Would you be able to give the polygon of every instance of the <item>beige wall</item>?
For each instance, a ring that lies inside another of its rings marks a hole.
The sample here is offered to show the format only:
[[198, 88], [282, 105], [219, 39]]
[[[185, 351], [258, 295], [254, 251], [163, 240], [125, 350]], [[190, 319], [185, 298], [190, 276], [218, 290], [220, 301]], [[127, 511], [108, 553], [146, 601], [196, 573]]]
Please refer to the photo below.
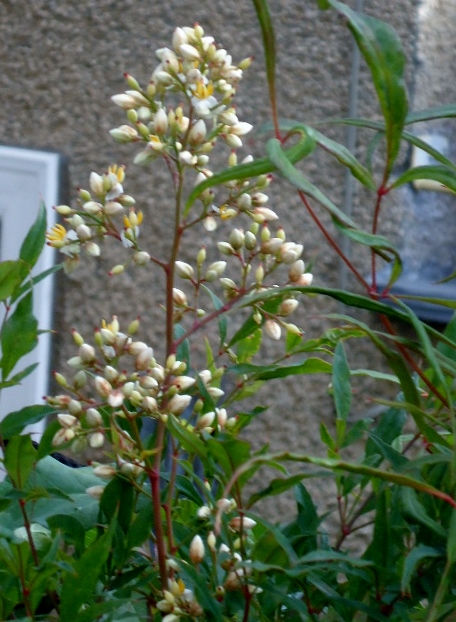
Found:
[[[259, 125], [268, 119], [268, 101], [260, 36], [252, 6], [248, 1], [212, 0], [159, 2], [154, 0], [2, 0], [0, 11], [0, 143], [58, 150], [68, 157], [71, 196], [77, 186], [86, 186], [90, 170], [103, 170], [115, 160], [128, 164], [126, 191], [136, 197], [150, 228], [148, 235], [157, 255], [166, 247], [169, 226], [166, 173], [159, 165], [156, 176], [131, 164], [136, 148], [116, 146], [108, 135], [109, 129], [123, 123], [123, 113], [110, 102], [110, 96], [124, 90], [123, 72], [129, 72], [145, 83], [156, 62], [152, 50], [168, 44], [174, 27], [198, 22], [238, 59], [251, 55], [256, 59], [241, 85], [237, 108], [242, 119]], [[352, 45], [349, 33], [334, 12], [319, 12], [314, 0], [270, 0], [277, 29], [279, 99], [281, 116], [299, 118], [307, 122], [347, 114]], [[59, 369], [73, 352], [68, 330], [74, 326], [86, 334], [113, 311], [128, 319], [141, 314], [149, 337], [159, 351], [163, 332], [159, 323], [160, 279], [139, 271], [108, 280], [105, 273], [117, 261], [115, 249], [100, 261], [88, 260], [67, 280], [63, 278], [56, 297], [57, 357]], [[254, 429], [260, 442], [270, 441], [274, 448], [286, 447], [297, 451], [315, 447], [320, 418], [331, 421], [331, 403], [326, 394], [327, 379], [297, 380], [280, 387], [274, 385], [268, 397], [271, 408]], [[284, 217], [288, 231], [305, 243], [305, 259], [315, 261], [316, 284], [338, 285], [339, 264], [312, 225], [293, 194], [283, 183], [274, 192], [275, 206]], [[417, 0], [365, 0], [365, 11], [390, 21], [400, 32], [410, 64], [407, 75], [413, 102], [416, 82], [414, 59], [417, 36]], [[320, 154], [306, 166], [313, 181], [340, 205], [343, 195], [345, 173]], [[299, 323], [312, 335], [326, 324], [317, 316], [336, 307], [319, 298], [304, 303]], [[368, 227], [373, 201], [364, 193], [355, 197], [354, 218]], [[372, 89], [366, 87], [366, 69], [361, 68], [360, 115], [372, 116]], [[389, 212], [384, 233], [389, 234], [400, 226], [403, 201], [389, 202]], [[373, 361], [368, 345], [361, 343], [354, 354], [360, 366]], [[343, 141], [346, 130], [332, 128], [329, 135]], [[252, 149], [258, 153], [262, 149], [253, 138]], [[365, 402], [357, 400], [358, 409], [365, 408]], [[189, 254], [196, 254], [196, 241]]]

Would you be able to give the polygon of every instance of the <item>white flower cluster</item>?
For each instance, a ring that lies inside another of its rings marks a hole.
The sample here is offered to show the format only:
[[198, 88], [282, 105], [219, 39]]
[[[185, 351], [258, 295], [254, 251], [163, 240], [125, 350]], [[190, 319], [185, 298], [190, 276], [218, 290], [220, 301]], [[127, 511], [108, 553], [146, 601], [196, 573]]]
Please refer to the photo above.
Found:
[[[203, 167], [207, 164], [208, 154], [213, 148], [216, 139], [220, 137], [227, 145], [234, 149], [242, 146], [242, 137], [250, 131], [253, 126], [239, 120], [231, 103], [244, 69], [250, 65], [251, 59], [246, 59], [237, 65], [233, 64], [232, 58], [225, 49], [216, 46], [213, 37], [206, 36], [201, 25], [179, 28], [174, 31], [171, 48], [165, 47], [156, 51], [159, 63], [152, 73], [149, 84], [143, 89], [131, 75], [125, 75], [129, 89], [125, 92], [112, 97], [113, 102], [126, 111], [130, 125], [122, 125], [110, 131], [115, 140], [122, 143], [141, 141], [146, 143], [147, 147], [136, 156], [136, 163], [146, 163], [161, 155], [171, 158], [180, 166]], [[174, 107], [169, 100], [170, 96], [183, 103]]]
[[[130, 423], [140, 417], [149, 417], [166, 421], [169, 415], [180, 416], [194, 401], [192, 417], [188, 420], [182, 421], [182, 425], [196, 434], [209, 434], [232, 427], [235, 418], [228, 418], [226, 409], [213, 406], [224, 393], [220, 386], [223, 368], [214, 370], [202, 370], [195, 376], [186, 375], [187, 367], [185, 362], [177, 360], [175, 355], [169, 355], [164, 366], [155, 361], [153, 348], [142, 341], [132, 339], [139, 326], [139, 320], [132, 321], [126, 333], [121, 331], [115, 315], [109, 324], [104, 321], [94, 335], [95, 346], [87, 343], [79, 333], [73, 330], [73, 337], [79, 352], [67, 362], [75, 372], [71, 382], [63, 374], [55, 373], [56, 382], [66, 390], [68, 394], [47, 397], [47, 402], [59, 411], [57, 417], [61, 427], [54, 436], [53, 446], [71, 443], [74, 451], [80, 451], [86, 444], [95, 449], [104, 446], [107, 436], [114, 447], [120, 469], [124, 474], [139, 475], [141, 467], [137, 460], [138, 454]], [[132, 464], [139, 468], [131, 468]]]
[[[137, 213], [134, 208], [135, 200], [131, 196], [124, 194], [123, 185], [125, 174], [124, 167], [113, 165], [102, 176], [95, 172], [91, 172], [89, 183], [90, 190], [80, 189], [76, 209], [66, 205], [60, 205], [55, 208], [59, 215], [63, 217], [67, 227], [59, 223], [52, 228], [47, 234], [48, 245], [57, 249], [65, 255], [65, 270], [69, 272], [76, 267], [82, 248], [90, 256], [97, 257], [101, 254], [99, 243], [104, 237], [109, 236], [121, 240], [126, 247], [132, 247], [134, 251], [133, 258], [134, 263], [142, 265], [150, 259], [149, 255], [140, 249], [137, 242], [139, 229], [143, 216], [141, 210]], [[123, 228], [117, 224], [115, 218], [118, 214], [123, 216]], [[125, 208], [129, 208], [129, 214], [125, 214]], [[113, 269], [113, 273], [121, 271]]]

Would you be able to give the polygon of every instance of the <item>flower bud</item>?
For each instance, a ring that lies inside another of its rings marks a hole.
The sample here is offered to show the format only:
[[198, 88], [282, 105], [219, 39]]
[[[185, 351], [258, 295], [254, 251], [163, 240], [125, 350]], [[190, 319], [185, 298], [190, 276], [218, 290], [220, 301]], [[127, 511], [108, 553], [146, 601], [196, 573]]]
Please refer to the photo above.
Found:
[[103, 479], [110, 479], [116, 475], [117, 471], [113, 466], [106, 464], [103, 464], [96, 466], [93, 470], [94, 475]]
[[184, 307], [187, 306], [187, 298], [185, 294], [182, 290], [175, 288], [173, 288], [173, 301], [176, 305]]
[[96, 432], [92, 434], [91, 434], [88, 439], [89, 446], [94, 449], [97, 449], [102, 447], [104, 443], [105, 439], [104, 434], [101, 432]]
[[173, 414], [178, 415], [182, 414], [187, 407], [188, 407], [190, 403], [192, 398], [188, 395], [183, 395], [177, 394], [172, 397], [167, 406], [167, 410]]
[[86, 422], [89, 427], [98, 427], [102, 425], [103, 421], [100, 413], [94, 408], [90, 408], [86, 410], [85, 418]]
[[229, 525], [234, 531], [239, 532], [242, 530], [251, 529], [256, 525], [256, 521], [248, 517], [244, 516], [238, 516], [230, 519]]
[[186, 279], [190, 279], [193, 277], [194, 271], [192, 267], [192, 266], [187, 263], [180, 261], [176, 261], [175, 264], [175, 270], [177, 275], [181, 278]]
[[204, 558], [205, 552], [205, 548], [202, 539], [199, 535], [195, 535], [191, 542], [189, 551], [189, 555], [191, 560], [194, 564], [199, 564]]
[[279, 306], [278, 311], [278, 315], [286, 317], [294, 312], [299, 304], [299, 302], [295, 299], [290, 298], [282, 301], [282, 302]]
[[279, 340], [281, 336], [281, 328], [279, 324], [275, 321], [271, 319], [267, 319], [264, 325], [265, 332], [270, 338], [275, 340]]
[[100, 499], [103, 494], [105, 487], [102, 485], [95, 485], [97, 486], [93, 486], [86, 489], [86, 494], [96, 499]]
[[278, 220], [278, 215], [274, 211], [269, 208], [261, 207], [255, 207], [252, 212], [252, 216], [255, 222], [260, 223], [268, 222], [274, 220]]
[[203, 120], [199, 119], [192, 127], [189, 132], [188, 137], [189, 143], [193, 145], [198, 145], [204, 142], [206, 138], [207, 133], [207, 129], [205, 124]]
[[58, 413], [57, 418], [59, 422], [62, 427], [68, 429], [74, 427], [74, 426], [78, 421], [78, 419], [74, 416], [70, 414], [59, 414]]
[[303, 260], [300, 259], [291, 264], [289, 269], [288, 274], [290, 281], [295, 282], [297, 282], [300, 278], [303, 273], [305, 268]]
[[94, 361], [96, 357], [95, 350], [93, 347], [86, 343], [85, 343], [80, 346], [78, 353], [79, 356], [84, 363], [90, 363]]
[[165, 134], [168, 128], [168, 117], [164, 109], [160, 108], [156, 113], [154, 117], [154, 130], [156, 134], [161, 136]]

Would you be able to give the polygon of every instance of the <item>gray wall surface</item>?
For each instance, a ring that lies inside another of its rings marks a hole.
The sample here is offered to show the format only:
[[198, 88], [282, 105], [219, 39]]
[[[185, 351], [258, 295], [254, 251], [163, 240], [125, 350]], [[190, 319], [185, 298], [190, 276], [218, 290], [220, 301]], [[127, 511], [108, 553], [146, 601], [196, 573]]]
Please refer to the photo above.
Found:
[[[253, 55], [256, 61], [246, 73], [237, 96], [238, 117], [259, 127], [270, 115], [260, 32], [251, 3], [243, 0], [157, 1], [147, 0], [1, 0], [0, 11], [0, 143], [56, 150], [68, 156], [71, 197], [78, 186], [87, 187], [90, 170], [102, 172], [113, 161], [127, 164], [126, 191], [136, 197], [138, 206], [144, 210], [147, 223], [144, 231], [158, 256], [168, 247], [170, 221], [166, 171], [159, 165], [147, 171], [132, 164], [136, 147], [115, 145], [107, 131], [125, 122], [122, 111], [110, 102], [111, 95], [125, 91], [124, 71], [146, 84], [156, 61], [154, 49], [170, 44], [173, 28], [197, 22], [238, 60]], [[353, 43], [343, 21], [332, 11], [319, 11], [314, 0], [271, 0], [271, 9], [277, 30], [279, 107], [281, 117], [300, 119], [309, 124], [321, 118], [347, 116]], [[161, 277], [138, 270], [110, 279], [105, 274], [117, 261], [118, 247], [112, 246], [99, 261], [87, 259], [70, 277], [61, 279], [56, 300], [56, 368], [64, 369], [64, 361], [74, 354], [70, 332], [72, 326], [88, 336], [101, 320], [115, 312], [126, 322], [139, 314], [143, 318], [144, 334], [160, 353], [163, 336], [160, 305], [163, 301]], [[272, 386], [262, 397], [271, 407], [252, 429], [258, 445], [269, 441], [273, 449], [286, 448], [295, 451], [315, 450], [319, 442], [318, 421], [332, 422], [333, 410], [327, 391], [328, 378], [311, 378]], [[389, 21], [399, 32], [408, 60], [407, 79], [412, 109], [416, 100], [422, 106], [456, 99], [453, 86], [444, 81], [428, 102], [417, 76], [423, 62], [416, 49], [422, 37], [423, 20], [419, 20], [417, 0], [365, 0], [364, 12]], [[305, 243], [304, 260], [314, 262], [315, 284], [337, 286], [340, 275], [339, 259], [328, 249], [291, 189], [278, 180], [270, 205], [280, 212], [291, 239]], [[344, 199], [345, 172], [322, 153], [304, 165], [311, 178], [339, 206]], [[336, 310], [337, 306], [319, 298], [304, 301], [297, 321], [311, 337], [329, 324], [320, 315]], [[401, 238], [403, 217], [412, 197], [405, 193], [385, 201], [386, 218], [380, 231], [397, 241]], [[365, 65], [360, 64], [359, 115], [379, 118]], [[356, 189], [352, 215], [359, 224], [369, 228], [375, 198]], [[351, 355], [358, 367], [384, 364], [362, 340]], [[343, 143], [346, 139], [346, 128], [330, 126], [327, 134]], [[360, 411], [367, 407], [371, 388], [367, 383], [355, 409]], [[262, 136], [254, 136], [246, 142], [253, 153], [261, 154]], [[189, 257], [194, 257], [201, 241], [196, 239], [188, 248]], [[405, 149], [398, 166], [408, 167], [410, 152]], [[368, 272], [362, 255], [355, 257], [362, 272]], [[436, 61], [433, 72], [443, 70]], [[360, 131], [360, 142], [367, 137]]]

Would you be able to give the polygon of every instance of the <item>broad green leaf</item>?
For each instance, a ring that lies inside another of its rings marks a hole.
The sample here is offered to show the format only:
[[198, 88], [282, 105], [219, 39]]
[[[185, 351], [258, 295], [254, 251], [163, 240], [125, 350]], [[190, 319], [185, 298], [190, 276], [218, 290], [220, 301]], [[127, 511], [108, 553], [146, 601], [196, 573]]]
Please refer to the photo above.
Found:
[[105, 487], [103, 494], [100, 500], [100, 509], [104, 514], [109, 523], [113, 520], [116, 514], [118, 523], [124, 533], [128, 532], [133, 515], [134, 497], [134, 491], [131, 482], [120, 477], [113, 477]]
[[390, 188], [396, 188], [413, 181], [426, 179], [438, 182], [453, 192], [456, 192], [456, 171], [448, 167], [440, 165], [426, 165], [409, 169], [401, 175], [391, 184]]
[[351, 172], [353, 176], [365, 186], [371, 190], [375, 190], [376, 186], [374, 179], [368, 169], [364, 167], [348, 149], [343, 145], [327, 137], [314, 128], [293, 120], [284, 119], [280, 119], [279, 125], [281, 129], [290, 130], [297, 127], [301, 128], [310, 135], [321, 148], [335, 157], [342, 165], [347, 167]]
[[258, 366], [247, 363], [238, 364], [230, 367], [229, 370], [239, 375], [248, 374], [254, 374], [257, 380], [270, 380], [276, 378], [282, 378], [294, 375], [321, 373], [331, 373], [332, 367], [330, 363], [318, 358], [309, 358], [294, 365], [284, 366], [275, 364], [264, 366]]
[[37, 459], [37, 453], [33, 446], [29, 434], [22, 436], [15, 436], [11, 438], [5, 449], [4, 465], [9, 477], [10, 477], [16, 487], [20, 489], [24, 487], [32, 471], [34, 465]]
[[262, 517], [254, 515], [253, 517], [258, 523], [254, 530], [256, 538], [255, 546], [252, 553], [252, 560], [268, 564], [277, 564], [287, 567], [299, 560], [291, 544], [278, 527], [277, 527]]
[[337, 417], [343, 420], [346, 420], [350, 412], [352, 393], [351, 394], [350, 371], [342, 341], [339, 341], [335, 350], [332, 369], [332, 378], [333, 394]]
[[9, 438], [21, 432], [25, 426], [38, 422], [50, 415], [55, 413], [55, 409], [47, 405], [36, 405], [23, 408], [19, 411], [8, 414], [0, 423], [0, 435], [4, 438]]
[[58, 530], [65, 534], [65, 539], [74, 544], [78, 557], [84, 552], [84, 537], [85, 535], [84, 528], [81, 522], [72, 516], [64, 514], [57, 514], [49, 517], [47, 520], [50, 530]]
[[37, 217], [27, 234], [22, 244], [19, 257], [32, 269], [40, 256], [46, 241], [45, 235], [47, 226], [46, 208], [43, 202], [41, 201]]
[[13, 314], [9, 317], [4, 326], [1, 340], [2, 354], [1, 364], [2, 372], [2, 380], [6, 379], [20, 359], [35, 348], [38, 340], [37, 325], [37, 321], [33, 314], [33, 301], [32, 294], [30, 291], [18, 304]]
[[386, 175], [390, 173], [400, 149], [401, 136], [408, 110], [407, 96], [404, 79], [404, 70], [406, 59], [398, 36], [391, 26], [370, 16], [354, 11], [344, 4], [336, 0], [328, 0], [329, 4], [341, 13], [348, 21], [348, 25], [365, 60], [371, 72], [374, 85], [385, 122], [385, 131], [387, 147], [387, 160]]
[[239, 363], [244, 363], [249, 362], [252, 358], [258, 351], [260, 347], [262, 342], [262, 338], [263, 334], [260, 328], [254, 331], [254, 332], [237, 342], [236, 356]]
[[116, 521], [113, 520], [107, 531], [91, 546], [87, 549], [78, 561], [74, 564], [73, 571], [66, 574], [62, 586], [60, 608], [60, 618], [62, 622], [77, 622], [78, 618], [78, 613], [82, 606], [91, 601], [97, 596], [97, 583], [105, 563], [111, 550], [111, 543], [113, 538]]
[[315, 186], [296, 168], [287, 156], [278, 139], [273, 138], [268, 141], [266, 145], [266, 151], [271, 161], [283, 176], [291, 182], [296, 188], [320, 203], [336, 222], [339, 222], [349, 228], [357, 228], [355, 223]]
[[[265, 157], [249, 163], [237, 165], [215, 174], [196, 186], [189, 195], [185, 206], [184, 215], [187, 215], [193, 204], [205, 189], [215, 186], [221, 185], [233, 180], [240, 180], [274, 172], [276, 168], [269, 158]], [[298, 130], [296, 131], [302, 136], [297, 144], [284, 151], [284, 157], [288, 159], [291, 163], [295, 163], [307, 156], [313, 151], [315, 144], [309, 135], [303, 133]]]
[[9, 260], [0, 262], [0, 301], [4, 301], [12, 295], [14, 291], [22, 282], [28, 274], [28, 267], [26, 263], [21, 260]]
[[420, 542], [417, 546], [413, 547], [411, 551], [405, 556], [401, 579], [401, 590], [405, 595], [410, 594], [412, 577], [417, 573], [420, 563], [424, 560], [430, 558], [442, 557], [442, 552], [437, 549], [433, 548], [421, 543]]

